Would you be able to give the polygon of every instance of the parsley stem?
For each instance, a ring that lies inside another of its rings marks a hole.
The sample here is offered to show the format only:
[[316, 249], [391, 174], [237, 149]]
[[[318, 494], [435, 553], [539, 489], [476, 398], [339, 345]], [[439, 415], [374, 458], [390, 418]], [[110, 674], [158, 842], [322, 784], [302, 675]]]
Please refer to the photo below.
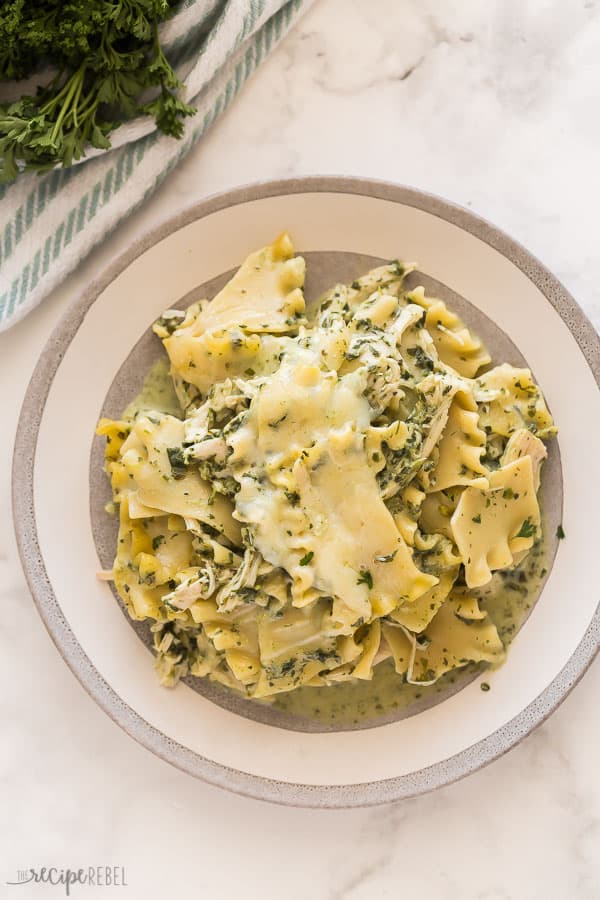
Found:
[[54, 144], [60, 132], [63, 121], [69, 111], [74, 96], [76, 97], [81, 90], [81, 86], [86, 68], [86, 64], [82, 63], [80, 67], [67, 83], [70, 87], [63, 102], [55, 124], [51, 134], [51, 143]]
[[57, 105], [60, 105], [64, 98], [72, 89], [72, 82], [77, 73], [73, 73], [67, 77], [64, 83], [58, 88], [65, 73], [65, 69], [61, 69], [45, 89], [42, 96], [50, 95], [55, 91], [57, 91], [45, 104], [40, 107], [39, 114], [44, 115], [53, 111]]
[[78, 79], [78, 84], [76, 92], [74, 97], [72, 101], [72, 111], [73, 123], [76, 128], [79, 127], [78, 111], [80, 111], [78, 106], [83, 86], [85, 70], [82, 77]]
[[82, 102], [78, 105], [78, 109], [77, 111], [79, 119], [82, 121], [89, 116], [94, 114], [98, 105], [97, 92], [96, 88], [92, 88], [85, 96]]

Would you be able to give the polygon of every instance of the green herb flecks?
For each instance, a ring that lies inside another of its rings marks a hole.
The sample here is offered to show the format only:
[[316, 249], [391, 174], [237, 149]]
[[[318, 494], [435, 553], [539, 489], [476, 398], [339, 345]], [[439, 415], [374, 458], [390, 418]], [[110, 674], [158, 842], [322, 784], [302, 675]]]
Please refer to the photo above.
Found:
[[187, 468], [183, 451], [181, 447], [171, 447], [167, 449], [167, 453], [173, 478], [178, 480], [184, 477], [187, 472]]
[[419, 368], [427, 372], [433, 371], [434, 367], [434, 362], [420, 346], [415, 346], [407, 349], [407, 354], [414, 359], [415, 365]]
[[179, 328], [185, 318], [185, 311], [173, 309], [168, 309], [157, 319], [152, 327], [153, 331], [158, 337], [163, 338], [170, 336]]
[[305, 566], [309, 565], [312, 560], [314, 556], [314, 551], [309, 551], [300, 559], [299, 564], [301, 566]]
[[536, 534], [537, 528], [535, 524], [531, 522], [530, 518], [528, 517], [523, 522], [519, 531], [516, 535], [517, 538], [528, 538], [532, 537]]
[[537, 394], [538, 390], [535, 385], [531, 384], [527, 385], [523, 385], [519, 380], [515, 380], [515, 387], [525, 393], [530, 394]]
[[373, 579], [372, 575], [370, 571], [366, 569], [362, 569], [360, 572], [359, 577], [357, 581], [357, 585], [366, 584], [370, 591], [373, 587]]

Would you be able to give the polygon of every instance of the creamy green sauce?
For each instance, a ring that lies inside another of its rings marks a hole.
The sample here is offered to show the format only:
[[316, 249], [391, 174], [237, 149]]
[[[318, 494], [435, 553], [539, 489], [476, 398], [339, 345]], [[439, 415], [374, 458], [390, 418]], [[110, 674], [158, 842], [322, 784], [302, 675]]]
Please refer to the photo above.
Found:
[[[408, 684], [395, 672], [392, 660], [386, 660], [374, 668], [372, 681], [349, 682], [323, 687], [303, 687], [288, 693], [277, 695], [273, 702], [274, 708], [291, 715], [344, 726], [363, 725], [383, 717], [389, 718], [410, 706], [430, 705], [438, 695], [449, 694], [472, 673], [486, 670], [486, 664], [473, 664], [448, 672], [433, 685], [421, 686]], [[507, 649], [522, 625], [538, 596], [547, 573], [543, 540], [532, 549], [521, 565], [508, 573], [494, 575], [489, 585], [475, 592], [481, 601], [481, 607], [487, 611]]]
[[177, 398], [169, 372], [169, 360], [161, 357], [152, 367], [144, 380], [141, 392], [133, 399], [123, 412], [123, 419], [133, 419], [138, 415], [154, 410], [181, 418], [182, 411]]
[[[433, 686], [408, 685], [395, 671], [392, 660], [387, 660], [375, 667], [372, 680], [351, 682], [324, 687], [304, 687], [276, 696], [271, 705], [278, 710], [297, 717], [345, 726], [374, 722], [381, 717], [390, 717], [413, 705], [429, 704], [432, 697], [449, 693], [471, 673], [485, 670], [485, 665], [472, 664], [452, 671], [441, 677]], [[475, 592], [494, 623], [504, 644], [508, 648], [538, 597], [547, 573], [546, 550], [543, 539], [532, 550], [519, 567], [510, 572], [494, 575], [489, 585]], [[125, 410], [122, 416], [132, 419], [138, 414], [153, 410], [181, 417], [182, 412], [170, 378], [168, 361], [161, 358], [152, 368], [146, 377], [141, 391]], [[547, 534], [548, 530], [545, 526], [542, 533]]]

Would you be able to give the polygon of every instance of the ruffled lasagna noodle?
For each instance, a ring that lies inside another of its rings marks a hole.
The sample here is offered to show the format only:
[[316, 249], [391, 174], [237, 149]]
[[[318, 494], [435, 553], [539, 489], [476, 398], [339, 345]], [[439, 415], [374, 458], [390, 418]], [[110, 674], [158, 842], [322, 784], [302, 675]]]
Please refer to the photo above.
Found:
[[152, 619], [159, 676], [169, 686], [185, 675], [206, 676], [255, 699], [304, 686], [324, 686], [355, 679], [372, 679], [374, 666], [390, 658], [399, 676], [414, 684], [430, 685], [448, 671], [471, 662], [499, 663], [505, 654], [501, 639], [473, 592], [490, 581], [494, 571], [518, 565], [542, 534], [537, 494], [546, 440], [555, 433], [551, 415], [529, 371], [504, 364], [494, 368], [482, 343], [442, 301], [403, 284], [413, 267], [394, 261], [347, 285], [337, 284], [324, 295], [313, 314], [307, 314], [303, 292], [305, 265], [286, 234], [251, 256], [217, 296], [183, 311], [168, 310], [154, 326], [167, 354], [182, 417], [151, 410], [122, 421], [100, 421], [98, 432], [106, 437], [106, 466], [121, 521], [113, 577], [118, 591], [133, 619]]

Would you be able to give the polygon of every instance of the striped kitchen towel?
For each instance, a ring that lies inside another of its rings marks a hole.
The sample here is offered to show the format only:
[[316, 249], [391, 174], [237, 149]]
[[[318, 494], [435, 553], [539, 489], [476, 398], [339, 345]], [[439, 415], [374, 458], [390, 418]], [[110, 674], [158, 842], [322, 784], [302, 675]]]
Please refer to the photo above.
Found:
[[91, 150], [87, 157], [69, 169], [56, 169], [40, 177], [32, 173], [21, 174], [12, 184], [0, 185], [0, 331], [8, 328], [41, 302], [116, 225], [148, 196], [228, 105], [244, 82], [312, 0], [184, 0], [176, 15], [162, 26], [161, 39], [186, 87], [181, 96], [198, 108], [195, 116], [186, 121], [186, 131], [180, 141], [158, 132], [151, 117], [141, 117], [126, 123], [111, 135], [112, 149], [106, 152]]

